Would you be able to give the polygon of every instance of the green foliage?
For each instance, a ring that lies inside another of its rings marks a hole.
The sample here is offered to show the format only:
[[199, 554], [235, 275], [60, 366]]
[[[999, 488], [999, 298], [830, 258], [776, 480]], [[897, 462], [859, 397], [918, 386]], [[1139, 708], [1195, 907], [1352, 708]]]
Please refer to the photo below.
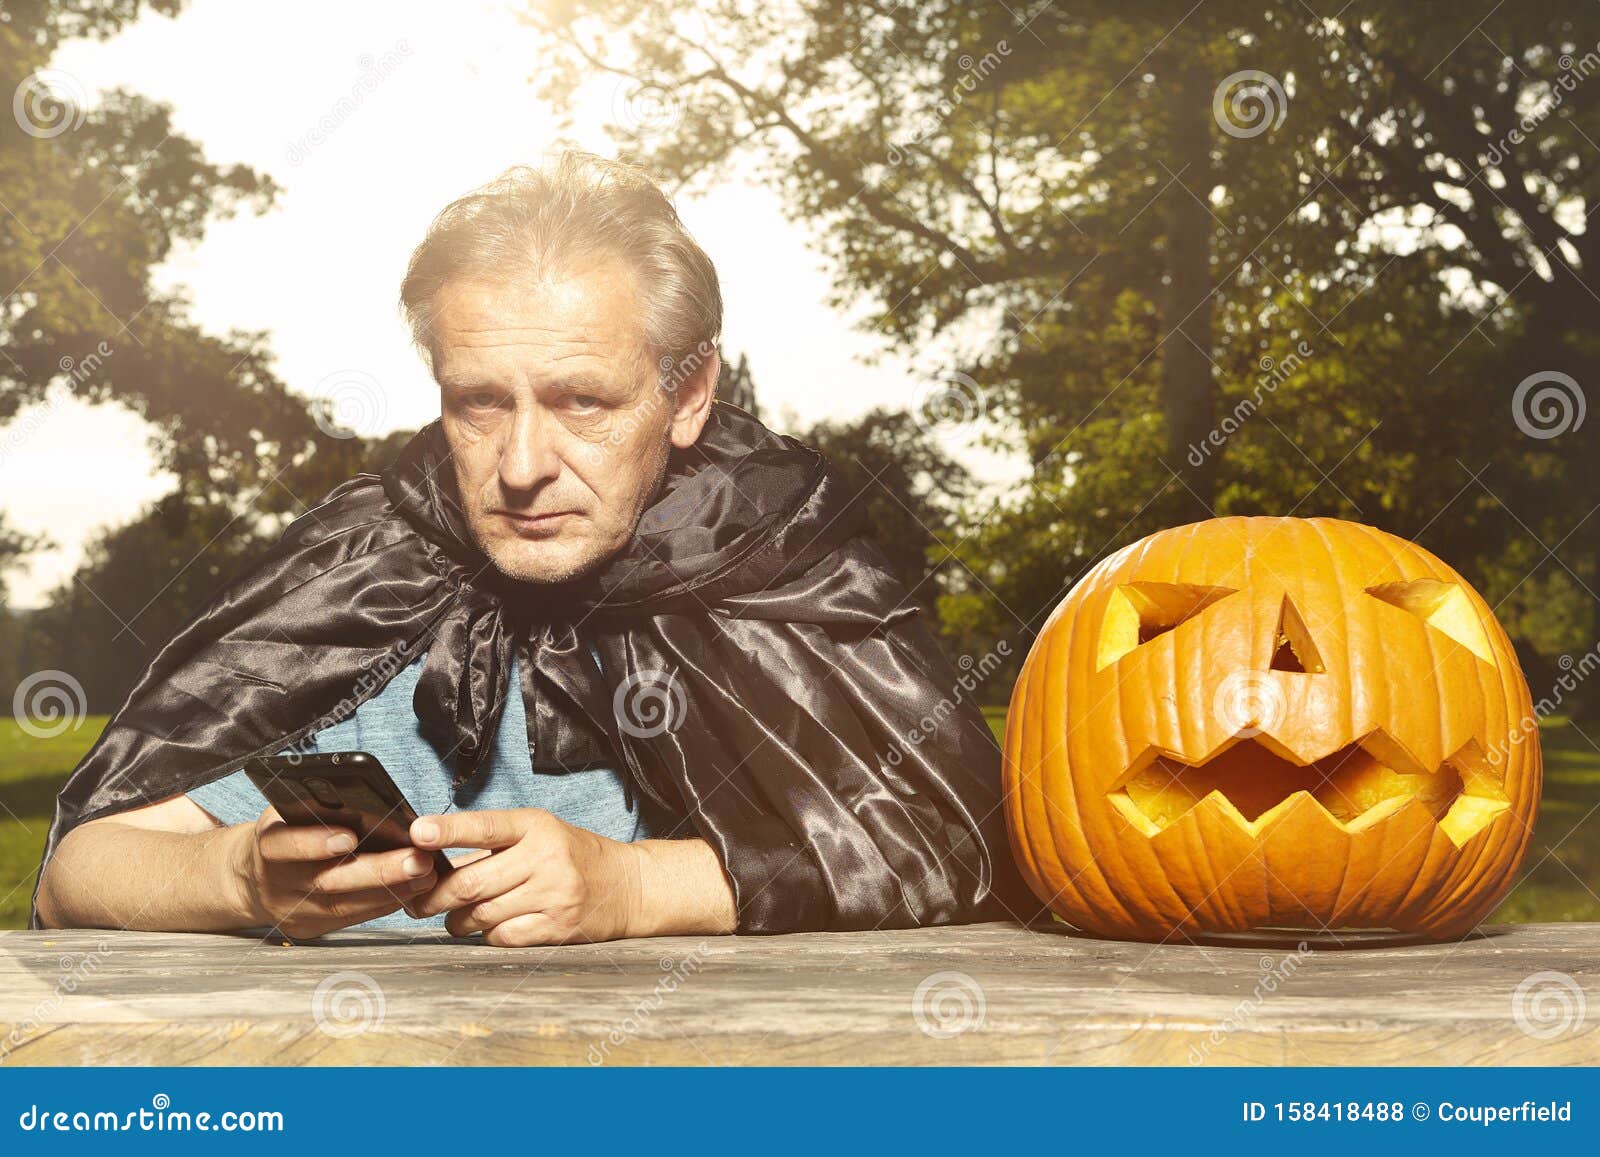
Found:
[[956, 509], [974, 488], [968, 471], [952, 459], [937, 438], [905, 412], [876, 409], [851, 422], [820, 422], [796, 437], [822, 451], [861, 495], [874, 536], [915, 601], [932, 609], [938, 589], [933, 580], [941, 562], [949, 558], [957, 541], [954, 525]]
[[[151, 422], [158, 465], [178, 477], [177, 491], [91, 544], [80, 572], [52, 596], [48, 609], [24, 619], [0, 618], [0, 679], [7, 690], [33, 669], [60, 668], [73, 671], [102, 710], [115, 706], [162, 642], [292, 518], [354, 472], [383, 462], [398, 444], [340, 438], [320, 429], [308, 404], [276, 378], [264, 333], [204, 334], [189, 320], [182, 295], [155, 291], [152, 273], [177, 244], [199, 240], [210, 221], [242, 209], [266, 210], [278, 192], [269, 179], [242, 166], [211, 164], [196, 144], [174, 130], [171, 109], [130, 92], [116, 91], [90, 109], [65, 103], [37, 78], [63, 38], [112, 35], [146, 8], [171, 15], [180, 0], [84, 5], [36, 0], [0, 11], [0, 90], [19, 93], [18, 115], [0, 119], [0, 280], [16, 287], [0, 314], [0, 424], [26, 406], [68, 394], [86, 402], [123, 405]], [[40, 544], [0, 527], [0, 572]]]
[[[677, 115], [619, 133], [622, 149], [683, 183], [748, 173], [779, 190], [831, 259], [837, 300], [868, 308], [870, 327], [906, 353], [942, 351], [983, 386], [990, 412], [1034, 466], [1032, 485], [999, 508], [974, 508], [940, 602], [949, 632], [1028, 637], [1070, 583], [1100, 556], [1157, 528], [1218, 513], [1322, 514], [1356, 518], [1423, 541], [1484, 587], [1523, 642], [1551, 656], [1593, 641], [1600, 520], [1584, 518], [1600, 501], [1588, 429], [1547, 440], [1527, 436], [1512, 419], [1512, 392], [1530, 373], [1558, 369], [1592, 388], [1600, 375], [1593, 325], [1600, 232], [1586, 226], [1600, 169], [1600, 8], [1539, 0], [1492, 10], [1394, 0], [1323, 19], [1308, 6], [1250, 2], [1039, 5], [833, 2], [773, 11], [732, 0], [598, 0], [530, 11], [552, 49], [542, 93], [559, 100], [596, 73], [651, 88]], [[1551, 581], [1576, 591], [1559, 622], [1539, 605]]]

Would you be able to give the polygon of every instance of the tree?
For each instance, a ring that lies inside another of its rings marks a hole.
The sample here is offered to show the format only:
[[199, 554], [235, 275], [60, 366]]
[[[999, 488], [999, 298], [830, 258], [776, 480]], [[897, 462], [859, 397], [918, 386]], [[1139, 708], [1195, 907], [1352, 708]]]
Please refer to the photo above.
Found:
[[[992, 414], [1006, 419], [1034, 466], [1025, 495], [975, 516], [945, 611], [970, 620], [983, 599], [994, 631], [1035, 623], [1094, 559], [1154, 528], [1216, 513], [1341, 514], [1421, 537], [1483, 584], [1513, 622], [1535, 610], [1544, 584], [1594, 588], [1596, 524], [1580, 518], [1599, 498], [1582, 437], [1532, 438], [1510, 419], [1513, 389], [1535, 369], [1595, 380], [1595, 344], [1583, 319], [1594, 304], [1595, 233], [1583, 226], [1595, 193], [1600, 111], [1600, 13], [1591, 5], [1539, 1], [1490, 9], [1395, 0], [1324, 19], [1306, 5], [1245, 2], [1045, 5], [836, 2], [774, 12], [736, 1], [680, 3], [598, 0], [528, 14], [565, 64], [548, 72], [545, 93], [558, 98], [598, 72], [661, 114], [624, 127], [624, 150], [681, 182], [703, 181], [743, 164], [782, 192], [792, 214], [813, 226], [832, 260], [839, 298], [873, 304], [872, 324], [892, 346], [922, 352], [941, 342]], [[1560, 646], [1593, 638], [1593, 597]], [[1579, 499], [1575, 512], [1551, 502], [1552, 486]], [[1548, 566], [1540, 542], [1561, 544]]]
[[[170, 108], [122, 90], [85, 109], [72, 78], [48, 67], [64, 38], [112, 36], [146, 9], [174, 16], [182, 0], [126, 0], [87, 6], [60, 0], [23, 0], [0, 9], [0, 91], [15, 94], [14, 115], [0, 120], [0, 279], [14, 288], [0, 310], [0, 422], [63, 391], [90, 403], [123, 405], [149, 421], [159, 466], [178, 476], [178, 490], [125, 527], [108, 530], [90, 547], [85, 565], [23, 629], [8, 618], [6, 688], [29, 670], [62, 666], [82, 679], [98, 707], [114, 706], [161, 642], [202, 604], [228, 572], [272, 539], [287, 520], [366, 463], [375, 446], [338, 428], [325, 407], [293, 394], [274, 373], [265, 333], [205, 334], [190, 322], [182, 294], [156, 292], [151, 275], [177, 244], [200, 239], [209, 220], [246, 208], [267, 210], [277, 191], [270, 180], [242, 166], [216, 166], [174, 128]], [[0, 566], [39, 545], [0, 531]]]
[[82, 108], [74, 79], [48, 67], [56, 47], [66, 37], [109, 37], [148, 9], [173, 16], [182, 0], [129, 0], [87, 7], [58, 0], [29, 0], [0, 12], [0, 90], [15, 94], [14, 117], [0, 118], [0, 201], [0, 278], [14, 288], [0, 317], [0, 423], [59, 389], [92, 403], [117, 403], [150, 421], [161, 466], [177, 474], [184, 489], [213, 500], [253, 493], [263, 512], [280, 513], [293, 507], [281, 489], [268, 483], [320, 453], [340, 453], [339, 438], [318, 427], [314, 413], [273, 374], [264, 334], [205, 335], [188, 320], [182, 295], [154, 291], [151, 274], [179, 243], [198, 240], [209, 220], [247, 207], [264, 211], [278, 192], [270, 180], [244, 167], [208, 163], [197, 145], [174, 130], [170, 108], [125, 91], [115, 91], [93, 108]]
[[911, 414], [877, 408], [851, 422], [822, 421], [795, 436], [823, 452], [860, 496], [873, 536], [913, 599], [931, 612], [940, 587], [932, 580], [942, 564], [949, 560], [958, 535], [955, 524], [960, 505], [975, 489], [969, 472], [951, 457], [934, 432], [917, 424]]

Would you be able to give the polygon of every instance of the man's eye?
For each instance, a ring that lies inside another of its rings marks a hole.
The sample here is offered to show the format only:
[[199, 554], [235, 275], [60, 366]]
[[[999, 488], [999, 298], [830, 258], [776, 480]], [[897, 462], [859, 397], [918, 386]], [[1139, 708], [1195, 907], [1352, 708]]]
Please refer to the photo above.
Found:
[[601, 400], [597, 397], [593, 395], [583, 394], [572, 395], [572, 403], [576, 408], [583, 409], [588, 409], [597, 407], [601, 404]]
[[497, 404], [498, 396], [491, 392], [480, 391], [467, 394], [464, 398], [465, 404], [473, 408], [490, 408]]

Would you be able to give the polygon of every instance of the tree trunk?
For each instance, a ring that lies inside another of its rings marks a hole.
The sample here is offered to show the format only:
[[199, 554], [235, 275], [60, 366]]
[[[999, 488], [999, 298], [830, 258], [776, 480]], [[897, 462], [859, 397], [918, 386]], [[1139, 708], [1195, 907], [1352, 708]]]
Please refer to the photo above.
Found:
[[1164, 161], [1177, 177], [1162, 196], [1165, 223], [1168, 276], [1164, 306], [1162, 361], [1162, 401], [1166, 432], [1166, 463], [1186, 487], [1176, 499], [1196, 520], [1213, 517], [1217, 449], [1206, 444], [1214, 422], [1212, 277], [1210, 267], [1212, 215], [1202, 200], [1212, 186], [1210, 150], [1213, 130], [1210, 77], [1179, 59], [1162, 79], [1167, 102], [1168, 145]]

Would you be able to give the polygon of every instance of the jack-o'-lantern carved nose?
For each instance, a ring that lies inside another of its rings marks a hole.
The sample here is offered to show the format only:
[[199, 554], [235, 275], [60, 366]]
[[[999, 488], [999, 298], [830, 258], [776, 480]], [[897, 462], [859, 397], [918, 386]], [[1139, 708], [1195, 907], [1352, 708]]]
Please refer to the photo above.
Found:
[[1324, 673], [1325, 666], [1310, 629], [1290, 596], [1286, 594], [1282, 601], [1268, 668], [1272, 670], [1305, 673]]

